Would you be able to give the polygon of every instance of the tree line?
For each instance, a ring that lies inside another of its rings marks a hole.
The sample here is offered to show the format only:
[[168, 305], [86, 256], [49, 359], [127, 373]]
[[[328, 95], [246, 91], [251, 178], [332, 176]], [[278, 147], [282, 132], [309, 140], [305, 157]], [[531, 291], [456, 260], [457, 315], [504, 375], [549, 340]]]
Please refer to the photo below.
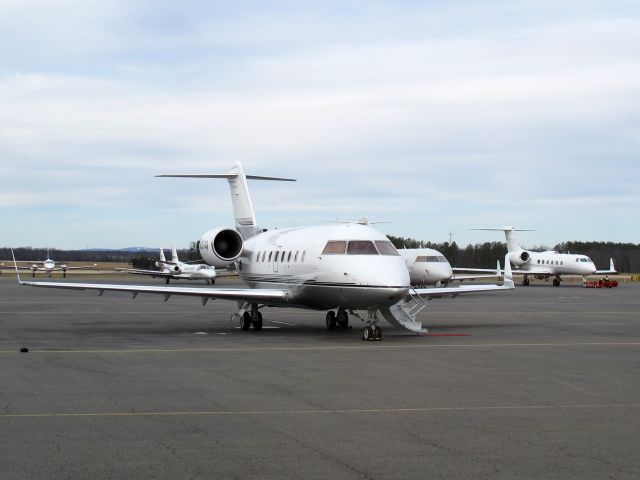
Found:
[[[495, 268], [498, 258], [502, 263], [507, 251], [506, 244], [502, 242], [487, 242], [475, 244], [469, 244], [462, 249], [455, 241], [451, 243], [447, 242], [437, 243], [418, 240], [406, 237], [387, 235], [396, 248], [430, 248], [440, 251], [454, 267], [481, 268]], [[598, 269], [607, 269], [609, 265], [609, 258], [613, 258], [616, 270], [622, 273], [633, 273], [640, 272], [640, 244], [607, 242], [590, 242], [571, 241], [560, 243], [551, 248], [540, 246], [529, 249], [534, 251], [553, 250], [563, 253], [583, 254], [589, 256], [594, 262]]]
[[[387, 235], [391, 242], [398, 248], [431, 248], [440, 251], [454, 267], [481, 268], [495, 268], [498, 259], [502, 262], [507, 251], [505, 242], [487, 242], [475, 244], [469, 244], [465, 247], [460, 247], [455, 241], [438, 243], [399, 236]], [[609, 258], [613, 258], [617, 270], [622, 273], [640, 273], [640, 244], [626, 243], [569, 241], [560, 243], [551, 248], [559, 252], [589, 255], [599, 269], [606, 269], [609, 265]], [[157, 249], [141, 251], [113, 250], [71, 250], [49, 249], [49, 257], [57, 262], [68, 262], [72, 261], [98, 263], [103, 262], [127, 262], [135, 268], [153, 268], [159, 257]], [[44, 261], [47, 257], [47, 248], [22, 247], [14, 250], [17, 261]], [[197, 247], [197, 242], [191, 242], [188, 249], [179, 249], [178, 254], [181, 261], [197, 261], [201, 259]], [[7, 248], [0, 248], [0, 259], [11, 260], [11, 250]], [[551, 249], [541, 246], [530, 249], [539, 251]], [[165, 249], [165, 255], [170, 258], [170, 249]]]

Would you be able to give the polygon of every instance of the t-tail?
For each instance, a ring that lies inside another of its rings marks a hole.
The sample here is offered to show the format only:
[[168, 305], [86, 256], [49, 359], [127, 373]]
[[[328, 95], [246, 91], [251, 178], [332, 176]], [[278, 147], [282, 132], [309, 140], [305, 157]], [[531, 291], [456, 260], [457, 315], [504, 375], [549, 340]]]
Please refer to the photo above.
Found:
[[157, 177], [211, 178], [223, 178], [228, 180], [230, 188], [232, 204], [236, 227], [245, 239], [250, 237], [259, 232], [247, 182], [247, 179], [256, 180], [287, 181], [295, 181], [295, 179], [275, 177], [248, 175], [245, 174], [242, 164], [238, 161], [227, 174], [169, 174], [157, 175]]
[[177, 251], [175, 246], [172, 246], [172, 253], [171, 262], [175, 264], [179, 263]]
[[163, 249], [161, 247], [159, 250], [159, 255], [160, 263], [166, 263], [166, 260]]
[[529, 229], [515, 229], [511, 226], [506, 226], [501, 228], [482, 228], [472, 229], [470, 230], [489, 231], [501, 231], [505, 233], [507, 249], [509, 253], [518, 252], [525, 250], [518, 244], [517, 236], [515, 232], [524, 231], [534, 231]]

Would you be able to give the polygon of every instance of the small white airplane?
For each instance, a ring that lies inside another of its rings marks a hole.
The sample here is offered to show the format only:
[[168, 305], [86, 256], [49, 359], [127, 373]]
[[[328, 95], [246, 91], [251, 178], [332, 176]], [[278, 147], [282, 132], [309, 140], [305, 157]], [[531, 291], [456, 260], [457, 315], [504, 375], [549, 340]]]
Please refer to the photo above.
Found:
[[434, 285], [438, 286], [449, 283], [453, 275], [453, 271], [447, 259], [437, 250], [428, 248], [416, 248], [404, 249], [398, 249], [398, 252], [405, 261], [409, 272], [411, 285], [416, 286]]
[[[504, 284], [479, 285], [439, 288], [413, 288], [405, 262], [384, 234], [373, 228], [365, 221], [345, 224], [266, 230], [258, 227], [246, 179], [285, 181], [292, 179], [246, 175], [238, 162], [228, 174], [196, 174], [158, 175], [162, 177], [223, 178], [229, 182], [236, 228], [215, 228], [204, 233], [199, 243], [200, 254], [207, 264], [218, 267], [226, 267], [234, 263], [239, 275], [249, 288], [151, 286], [95, 283], [33, 282], [18, 280], [21, 285], [37, 287], [106, 291], [130, 292], [134, 298], [140, 293], [160, 294], [167, 300], [173, 295], [199, 297], [204, 305], [212, 298], [236, 301], [238, 306], [231, 319], [239, 320], [242, 330], [262, 330], [262, 307], [290, 307], [318, 310], [329, 310], [324, 321], [328, 329], [347, 328], [350, 315], [364, 321], [365, 326], [362, 338], [366, 340], [380, 339], [379, 314], [390, 323], [419, 334], [427, 331], [416, 320], [416, 314], [426, 306], [424, 298], [451, 296], [469, 293], [506, 291], [514, 288], [510, 266], [505, 256]], [[359, 310], [366, 310], [366, 319], [360, 316]]]
[[445, 286], [454, 281], [458, 281], [486, 279], [492, 279], [503, 276], [498, 262], [496, 271], [495, 269], [492, 274], [480, 275], [468, 275], [454, 274], [453, 270], [449, 262], [443, 254], [435, 249], [427, 248], [413, 248], [409, 249], [398, 249], [398, 251], [405, 261], [409, 272], [411, 285], [414, 286], [420, 286], [433, 285], [439, 287], [443, 285]]
[[200, 263], [192, 264], [179, 261], [177, 251], [174, 245], [172, 248], [172, 257], [170, 262], [166, 260], [163, 249], [159, 249], [160, 255], [160, 260], [154, 264], [162, 270], [130, 269], [116, 268], [116, 271], [125, 273], [143, 275], [164, 278], [166, 283], [169, 284], [171, 279], [178, 280], [178, 279], [193, 280], [203, 280], [207, 283], [214, 284], [217, 273], [215, 268], [206, 264]]
[[57, 266], [56, 262], [49, 258], [49, 250], [47, 250], [47, 256], [46, 260], [33, 262], [29, 261], [24, 261], [24, 263], [33, 263], [29, 266], [18, 266], [6, 267], [4, 264], [0, 265], [0, 269], [10, 268], [14, 269], [15, 268], [22, 270], [32, 270], [32, 275], [34, 278], [37, 272], [47, 273], [50, 278], [52, 273], [58, 271], [64, 272], [62, 276], [66, 278], [66, 272], [70, 270], [78, 270], [97, 269], [97, 264], [82, 266], [70, 266], [63, 264]]
[[[608, 270], [597, 270], [594, 263], [589, 257], [579, 254], [565, 254], [554, 251], [535, 252], [524, 249], [519, 245], [515, 231], [532, 231], [515, 229], [511, 225], [500, 228], [490, 229], [472, 229], [487, 231], [501, 231], [505, 233], [509, 260], [515, 267], [514, 273], [523, 275], [522, 285], [527, 287], [530, 283], [529, 276], [540, 279], [554, 277], [552, 286], [560, 286], [561, 280], [561, 275], [580, 275], [584, 277], [594, 274], [610, 274], [617, 273], [615, 269], [613, 259], [610, 259], [610, 265]], [[491, 270], [481, 269], [453, 269], [458, 271], [486, 272]]]

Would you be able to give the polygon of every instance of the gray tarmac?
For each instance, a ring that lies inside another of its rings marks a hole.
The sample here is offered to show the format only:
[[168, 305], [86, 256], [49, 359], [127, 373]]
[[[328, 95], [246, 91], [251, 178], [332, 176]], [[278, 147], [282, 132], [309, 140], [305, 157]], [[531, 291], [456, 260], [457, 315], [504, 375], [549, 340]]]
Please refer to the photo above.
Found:
[[[323, 312], [264, 308], [265, 330], [242, 332], [228, 319], [235, 304], [216, 300], [202, 307], [199, 300], [139, 295], [135, 301], [125, 294], [65, 291], [21, 287], [9, 276], [0, 279], [0, 479], [215, 478], [404, 479], [408, 478], [505, 479], [640, 479], [640, 283], [627, 283], [614, 290], [586, 289], [569, 284], [556, 288], [542, 284], [505, 293], [433, 300], [419, 317], [434, 335], [419, 337], [383, 324], [383, 342], [362, 342], [359, 320], [352, 320], [353, 330], [326, 331]], [[219, 284], [236, 284], [237, 280], [226, 279]]]

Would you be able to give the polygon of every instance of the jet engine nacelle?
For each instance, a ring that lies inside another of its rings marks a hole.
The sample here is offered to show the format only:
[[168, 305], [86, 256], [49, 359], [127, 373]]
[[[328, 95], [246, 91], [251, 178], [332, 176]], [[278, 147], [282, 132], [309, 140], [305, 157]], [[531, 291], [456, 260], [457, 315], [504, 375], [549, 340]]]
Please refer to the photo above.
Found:
[[243, 250], [244, 244], [243, 238], [239, 232], [232, 228], [218, 228], [206, 232], [201, 238], [199, 245], [199, 251], [203, 259], [208, 264], [220, 268], [229, 266], [232, 263], [240, 256]]
[[509, 255], [509, 259], [512, 264], [517, 265], [522, 265], [526, 263], [530, 260], [530, 256], [529, 252], [523, 250], [523, 251], [518, 252], [514, 252]]

